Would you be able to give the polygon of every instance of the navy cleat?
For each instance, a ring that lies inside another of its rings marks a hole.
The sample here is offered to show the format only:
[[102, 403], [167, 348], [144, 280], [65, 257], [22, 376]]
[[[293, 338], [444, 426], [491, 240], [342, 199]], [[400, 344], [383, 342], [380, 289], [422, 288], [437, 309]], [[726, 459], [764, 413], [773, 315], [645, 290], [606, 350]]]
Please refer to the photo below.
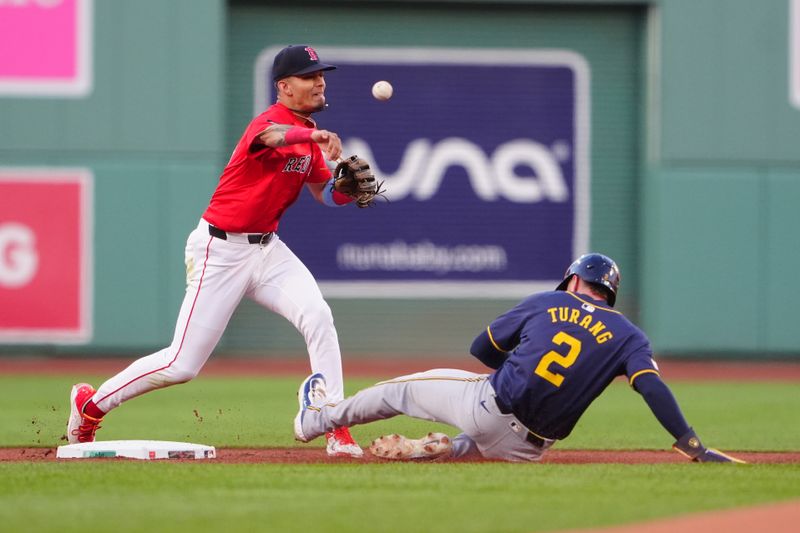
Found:
[[299, 409], [294, 421], [294, 431], [295, 439], [301, 442], [308, 442], [312, 439], [307, 438], [303, 432], [302, 425], [302, 420], [305, 413], [310, 406], [323, 404], [327, 398], [326, 389], [326, 382], [324, 376], [320, 373], [316, 373], [307, 377], [301, 384], [298, 390], [298, 397]]

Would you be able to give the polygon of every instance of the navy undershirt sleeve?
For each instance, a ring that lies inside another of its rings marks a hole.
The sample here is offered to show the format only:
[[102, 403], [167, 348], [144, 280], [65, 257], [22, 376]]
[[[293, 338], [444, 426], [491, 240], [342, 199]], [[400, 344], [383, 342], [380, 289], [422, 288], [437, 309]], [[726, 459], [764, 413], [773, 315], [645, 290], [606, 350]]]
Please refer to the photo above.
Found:
[[676, 400], [668, 386], [654, 373], [647, 373], [639, 376], [635, 379], [633, 385], [636, 391], [640, 393], [657, 419], [662, 425], [676, 440], [686, 433], [690, 428], [681, 411]]
[[494, 369], [498, 369], [507, 358], [507, 353], [496, 349], [492, 343], [487, 331], [485, 330], [475, 338], [470, 349], [470, 353], [488, 367]]

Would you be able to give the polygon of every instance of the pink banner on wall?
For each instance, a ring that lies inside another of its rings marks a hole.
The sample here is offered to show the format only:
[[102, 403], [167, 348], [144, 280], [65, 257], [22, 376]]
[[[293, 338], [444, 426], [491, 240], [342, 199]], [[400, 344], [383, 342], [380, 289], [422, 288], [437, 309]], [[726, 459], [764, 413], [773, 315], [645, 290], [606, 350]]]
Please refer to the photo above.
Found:
[[25, 96], [85, 96], [91, 91], [92, 4], [92, 0], [0, 0], [0, 95]]
[[73, 343], [89, 342], [91, 335], [92, 260], [92, 182], [89, 170], [44, 168], [40, 169], [0, 169], [0, 343], [18, 344]]

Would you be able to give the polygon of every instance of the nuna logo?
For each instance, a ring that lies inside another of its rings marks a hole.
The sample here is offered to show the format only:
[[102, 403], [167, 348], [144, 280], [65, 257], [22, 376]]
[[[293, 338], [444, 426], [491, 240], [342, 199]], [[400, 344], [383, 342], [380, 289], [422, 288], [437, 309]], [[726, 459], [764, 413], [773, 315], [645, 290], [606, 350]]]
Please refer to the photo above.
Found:
[[[501, 144], [491, 154], [487, 154], [479, 145], [463, 137], [449, 137], [434, 143], [427, 139], [415, 139], [406, 146], [398, 169], [393, 173], [384, 172], [367, 142], [358, 138], [345, 139], [344, 143], [345, 153], [356, 153], [370, 161], [376, 176], [387, 183], [387, 197], [391, 200], [398, 200], [410, 197], [419, 201], [428, 201], [436, 195], [449, 169], [459, 166], [465, 170], [476, 197], [487, 202], [505, 199], [516, 203], [567, 202], [571, 193], [559, 164], [569, 159], [571, 151], [568, 142], [558, 141], [549, 147], [530, 139], [514, 139]], [[518, 170], [529, 170], [520, 174]]]
[[[588, 63], [579, 52], [561, 49], [327, 47], [318, 49], [320, 60], [338, 66], [327, 78], [325, 111], [314, 116], [319, 128], [336, 132], [343, 141], [343, 156], [355, 154], [368, 160], [377, 178], [384, 181], [390, 205], [368, 211], [345, 209], [337, 211], [337, 239], [307, 240], [308, 233], [319, 231], [319, 207], [310, 195], [302, 195], [281, 226], [282, 236], [314, 272], [324, 289], [342, 297], [358, 297], [364, 284], [378, 297], [519, 297], [557, 285], [564, 266], [587, 249], [589, 240], [590, 202], [591, 73]], [[264, 49], [255, 65], [254, 113], [260, 113], [274, 101], [270, 70], [277, 47]], [[389, 101], [377, 101], [370, 91], [376, 80], [389, 80], [395, 92]], [[364, 224], [365, 216], [375, 223]]]

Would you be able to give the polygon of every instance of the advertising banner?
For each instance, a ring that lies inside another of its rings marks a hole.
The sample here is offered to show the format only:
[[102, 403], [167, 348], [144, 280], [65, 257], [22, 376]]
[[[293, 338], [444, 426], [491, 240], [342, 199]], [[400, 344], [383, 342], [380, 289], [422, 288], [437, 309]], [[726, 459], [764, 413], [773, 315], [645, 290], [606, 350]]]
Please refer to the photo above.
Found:
[[89, 342], [91, 335], [92, 261], [92, 183], [90, 173], [84, 169], [0, 169], [0, 343], [74, 343]]
[[0, 96], [85, 96], [91, 92], [92, 78], [92, 0], [0, 0]]
[[[278, 233], [315, 275], [327, 296], [357, 297], [516, 297], [555, 287], [574, 256], [587, 251], [589, 211], [589, 68], [581, 55], [565, 50], [319, 48], [320, 60], [339, 67], [326, 73], [328, 108], [314, 116], [320, 128], [338, 132], [344, 144], [344, 156], [356, 154], [368, 160], [378, 178], [385, 181], [387, 201], [371, 209], [341, 208], [336, 214], [334, 238], [320, 239], [319, 206], [307, 193], [286, 213]], [[255, 66], [255, 114], [276, 100], [270, 71], [277, 48], [264, 49]], [[395, 89], [392, 98], [383, 102], [372, 98], [371, 87], [378, 80], [388, 80]]]

